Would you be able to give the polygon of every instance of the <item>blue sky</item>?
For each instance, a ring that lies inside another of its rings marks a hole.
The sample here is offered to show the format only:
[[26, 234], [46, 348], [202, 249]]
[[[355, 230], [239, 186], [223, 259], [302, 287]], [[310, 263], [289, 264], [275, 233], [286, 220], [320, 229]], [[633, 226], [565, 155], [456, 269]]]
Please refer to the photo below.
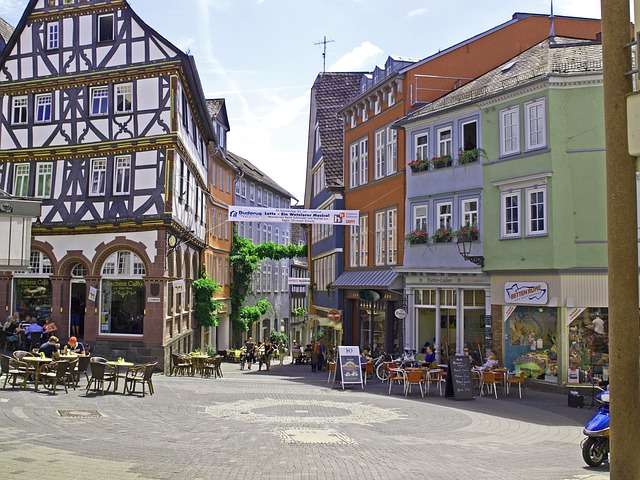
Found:
[[[249, 159], [302, 201], [304, 192], [309, 101], [309, 90], [322, 65], [321, 49], [313, 44], [325, 35], [336, 42], [329, 45], [327, 64], [331, 70], [372, 70], [376, 64], [383, 64], [388, 54], [422, 58], [507, 20], [517, 11], [544, 13], [549, 11], [549, 0], [449, 0], [445, 2], [432, 0], [181, 0], [128, 0], [138, 14], [167, 38], [196, 57], [205, 92], [210, 97], [226, 97], [231, 126], [229, 148]], [[554, 0], [556, 14], [600, 17], [600, 0]], [[0, 14], [15, 26], [27, 0], [0, 0]]]

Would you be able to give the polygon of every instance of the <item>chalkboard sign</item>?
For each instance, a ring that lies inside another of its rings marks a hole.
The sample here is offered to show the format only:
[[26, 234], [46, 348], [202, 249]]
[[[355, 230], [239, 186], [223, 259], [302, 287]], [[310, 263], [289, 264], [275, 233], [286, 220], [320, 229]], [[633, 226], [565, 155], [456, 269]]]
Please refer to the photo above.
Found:
[[446, 396], [454, 398], [456, 400], [474, 400], [471, 374], [471, 363], [469, 357], [462, 355], [460, 356], [456, 355], [450, 359], [447, 378], [446, 392]]
[[340, 379], [343, 390], [346, 384], [360, 384], [364, 390], [364, 387], [361, 364], [360, 350], [358, 346], [339, 346], [338, 351], [339, 357]]

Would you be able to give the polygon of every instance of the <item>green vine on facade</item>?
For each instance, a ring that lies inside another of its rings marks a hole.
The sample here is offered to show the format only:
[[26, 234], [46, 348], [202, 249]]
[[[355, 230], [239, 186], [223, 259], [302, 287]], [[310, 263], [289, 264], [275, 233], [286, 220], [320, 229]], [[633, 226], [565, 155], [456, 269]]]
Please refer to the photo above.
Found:
[[282, 245], [269, 242], [257, 245], [248, 239], [234, 235], [230, 258], [230, 262], [233, 274], [233, 281], [231, 285], [231, 310], [230, 317], [233, 322], [246, 332], [253, 322], [249, 317], [241, 318], [241, 309], [248, 293], [254, 272], [258, 269], [262, 260], [268, 259], [275, 260], [289, 259], [307, 256], [307, 245]]
[[260, 320], [261, 317], [266, 314], [269, 310], [273, 308], [270, 302], [265, 299], [260, 299], [255, 306], [242, 306], [240, 309], [239, 321], [244, 331], [248, 331], [252, 324]]
[[193, 282], [193, 286], [195, 299], [195, 317], [201, 327], [217, 327], [219, 322], [218, 315], [222, 308], [222, 302], [218, 301], [213, 298], [214, 294], [220, 291], [221, 287], [217, 282], [204, 276]]

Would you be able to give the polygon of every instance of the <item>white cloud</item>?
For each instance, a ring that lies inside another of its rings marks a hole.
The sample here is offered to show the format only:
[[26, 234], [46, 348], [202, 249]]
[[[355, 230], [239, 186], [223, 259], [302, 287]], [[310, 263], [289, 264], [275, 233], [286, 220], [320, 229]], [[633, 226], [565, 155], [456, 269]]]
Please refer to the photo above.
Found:
[[428, 9], [423, 7], [424, 8], [419, 8], [409, 11], [407, 15], [409, 17], [421, 16], [427, 13], [428, 11]]
[[367, 70], [371, 70], [371, 65], [384, 53], [382, 49], [374, 44], [367, 40], [354, 48], [349, 52], [340, 57], [334, 64], [329, 67], [329, 71], [355, 71], [363, 69]]

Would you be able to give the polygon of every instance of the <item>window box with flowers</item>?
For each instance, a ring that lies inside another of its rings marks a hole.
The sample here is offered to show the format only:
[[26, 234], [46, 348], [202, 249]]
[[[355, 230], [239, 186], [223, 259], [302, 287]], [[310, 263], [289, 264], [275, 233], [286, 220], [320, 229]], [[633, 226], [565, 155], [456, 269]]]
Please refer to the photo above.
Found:
[[433, 166], [434, 169], [438, 169], [445, 168], [452, 166], [452, 157], [449, 155], [444, 155], [444, 156], [432, 158], [431, 162]]
[[453, 231], [449, 228], [439, 228], [432, 236], [434, 243], [447, 243], [451, 242], [453, 237]]
[[473, 148], [475, 149], [463, 150], [459, 150], [459, 165], [465, 165], [471, 163], [473, 163], [486, 156], [485, 151], [479, 148]]
[[456, 236], [459, 240], [468, 242], [477, 241], [479, 238], [479, 228], [475, 225], [467, 225], [462, 227], [456, 232]]
[[429, 162], [426, 160], [414, 160], [408, 164], [411, 169], [413, 173], [424, 172], [422, 171], [427, 171], [429, 167]]
[[428, 243], [429, 237], [428, 233], [423, 230], [415, 230], [406, 235], [406, 239], [410, 245], [424, 244]]

